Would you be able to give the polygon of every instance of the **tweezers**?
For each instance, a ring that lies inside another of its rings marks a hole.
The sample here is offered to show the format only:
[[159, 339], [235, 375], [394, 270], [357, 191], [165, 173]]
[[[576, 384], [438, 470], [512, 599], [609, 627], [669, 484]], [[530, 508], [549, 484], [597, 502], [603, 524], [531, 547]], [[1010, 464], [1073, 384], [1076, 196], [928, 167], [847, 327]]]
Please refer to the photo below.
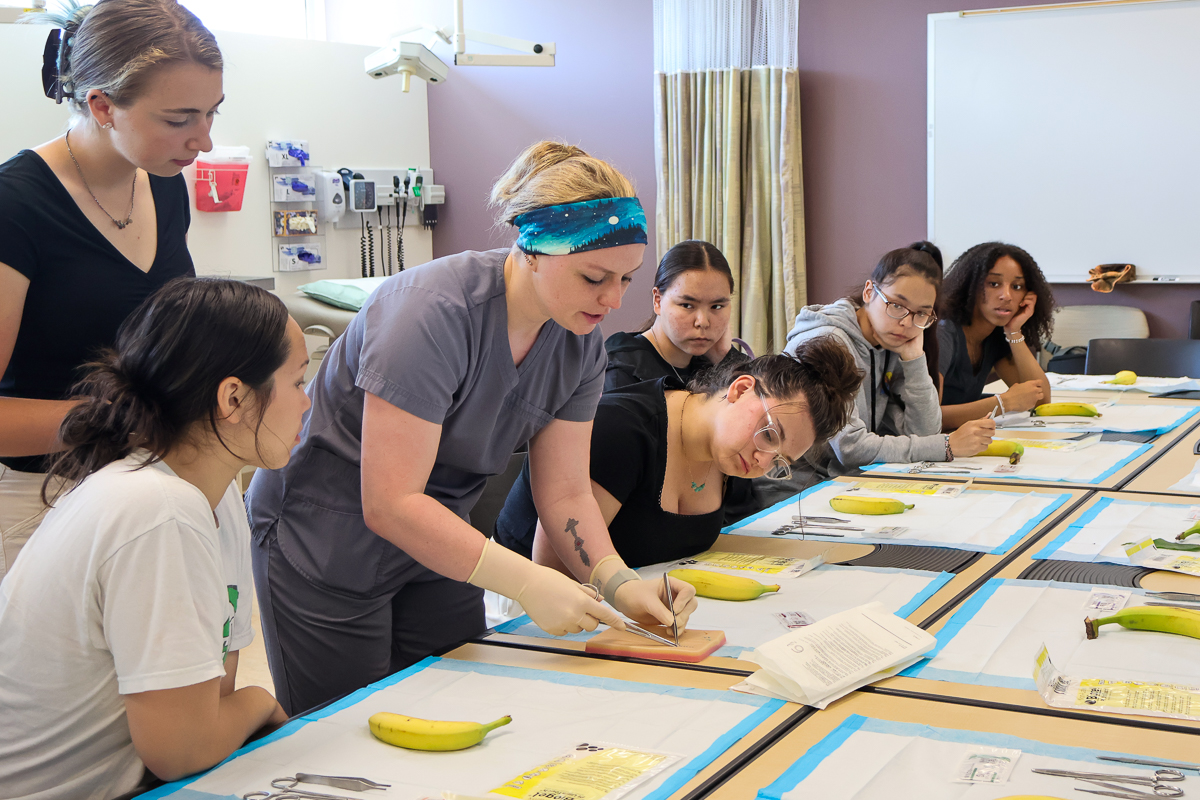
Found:
[[[672, 647], [679, 647], [680, 645], [657, 635], [647, 630], [636, 623], [628, 620], [624, 620], [625, 630], [647, 639]], [[580, 586], [590, 593], [595, 600], [602, 601], [603, 597], [602, 593], [599, 587], [591, 583], [585, 583]]]
[[673, 607], [673, 592], [671, 588], [668, 574], [664, 572], [663, 577], [664, 586], [667, 599], [667, 605], [672, 614], [672, 626], [674, 642], [678, 647], [679, 639], [679, 633], [677, 616]]
[[389, 788], [389, 784], [378, 783], [365, 778], [338, 776], [329, 776], [301, 773], [296, 773], [293, 781], [317, 785], [324, 785], [352, 791], [365, 791], [373, 789], [382, 789]]
[[845, 519], [830, 517], [802, 516], [793, 515], [792, 518], [793, 522], [812, 523], [825, 523], [844, 524], [850, 521]]

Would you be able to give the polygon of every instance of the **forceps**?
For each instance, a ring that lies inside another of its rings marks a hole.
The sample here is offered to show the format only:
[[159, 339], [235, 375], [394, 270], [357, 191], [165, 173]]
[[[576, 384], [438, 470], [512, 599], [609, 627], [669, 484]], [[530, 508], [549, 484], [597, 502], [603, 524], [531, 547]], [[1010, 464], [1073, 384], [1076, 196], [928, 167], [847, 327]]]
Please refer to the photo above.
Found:
[[250, 792], [243, 795], [243, 800], [357, 800], [349, 797], [294, 789], [298, 784], [305, 783], [330, 786], [336, 788], [354, 791], [363, 791], [389, 788], [390, 784], [382, 784], [360, 777], [329, 776], [301, 773], [297, 773], [294, 777], [277, 778], [271, 781], [272, 788], [280, 791], [273, 792], [259, 791]]
[[947, 474], [953, 473], [968, 474], [968, 470], [981, 470], [982, 466], [963, 465], [959, 465], [953, 468], [940, 468], [939, 463], [924, 461], [926, 462], [920, 462], [909, 467], [906, 472], [910, 474], [918, 474], [926, 472], [935, 472]]
[[[645, 629], [636, 623], [628, 620], [624, 620], [625, 628], [628, 631], [644, 638], [673, 647], [679, 647], [679, 644], [668, 639], [659, 636]], [[585, 583], [580, 585], [591, 594], [594, 600], [602, 601], [603, 597], [600, 588], [594, 584], [590, 583]], [[251, 800], [249, 797], [244, 800]]]

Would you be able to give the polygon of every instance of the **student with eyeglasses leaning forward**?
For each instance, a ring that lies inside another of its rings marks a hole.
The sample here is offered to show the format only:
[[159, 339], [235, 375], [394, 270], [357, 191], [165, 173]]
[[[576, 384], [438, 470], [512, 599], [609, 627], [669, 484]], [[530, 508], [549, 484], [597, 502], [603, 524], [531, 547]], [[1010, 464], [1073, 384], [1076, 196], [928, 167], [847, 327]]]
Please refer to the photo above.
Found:
[[[738, 483], [761, 477], [782, 481], [791, 477], [791, 465], [815, 445], [835, 434], [849, 422], [851, 404], [863, 376], [850, 352], [835, 337], [825, 335], [800, 344], [792, 355], [767, 355], [750, 361], [730, 362], [698, 374], [686, 387], [673, 376], [637, 383], [601, 396], [591, 436], [590, 465], [591, 486], [616, 551], [629, 568], [687, 558], [712, 547], [723, 525], [723, 499]], [[534, 562], [565, 570], [540, 523], [533, 544]]]
[[927, 241], [885, 253], [858, 295], [843, 298], [829, 305], [802, 308], [788, 337], [786, 352], [793, 353], [811, 338], [832, 334], [848, 347], [866, 376], [856, 397], [854, 413], [848, 425], [821, 448], [815, 448], [805, 457], [822, 476], [842, 475], [868, 463], [944, 462], [984, 451], [995, 433], [995, 423], [988, 418], [969, 421], [951, 433], [943, 435], [939, 392], [937, 320], [936, 308], [942, 281], [942, 261], [939, 249]]

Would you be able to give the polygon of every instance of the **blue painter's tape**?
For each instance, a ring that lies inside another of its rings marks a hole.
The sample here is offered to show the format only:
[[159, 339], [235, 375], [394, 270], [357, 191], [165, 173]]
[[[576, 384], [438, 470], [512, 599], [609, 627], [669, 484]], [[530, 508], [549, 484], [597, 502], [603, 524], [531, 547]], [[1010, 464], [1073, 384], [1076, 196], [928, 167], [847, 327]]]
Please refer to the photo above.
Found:
[[914, 612], [935, 593], [955, 577], [955, 573], [942, 572], [915, 595], [894, 614], [901, 618], [906, 618]]
[[1104, 509], [1114, 502], [1114, 498], [1105, 497], [1097, 502], [1066, 529], [1035, 554], [1031, 558], [1037, 560], [1049, 559], [1051, 555], [1077, 535], [1083, 527], [1091, 523], [1100, 513]]
[[1096, 478], [1087, 482], [1091, 484], [1099, 484], [1121, 469], [1134, 459], [1141, 455], [1152, 447], [1150, 443], [1139, 445], [1130, 455]]
[[921, 672], [929, 663], [977, 612], [1005, 581], [993, 578], [988, 580], [952, 617], [949, 622], [936, 634], [937, 643], [932, 651], [926, 654], [926, 658], [902, 671], [901, 675], [912, 677], [919, 677]]
[[1038, 525], [1056, 511], [1070, 499], [1071, 495], [1066, 493], [1057, 495], [1057, 499], [1032, 519], [1027, 522], [1023, 527], [991, 551], [991, 554], [1001, 555], [1005, 553], [1033, 530]]
[[851, 715], [789, 767], [781, 776], [768, 786], [759, 790], [757, 794], [757, 800], [782, 800], [782, 795], [792, 790], [803, 780], [827, 757], [841, 747], [850, 736], [859, 730], [869, 718], [859, 715]]
[[734, 533], [739, 528], [744, 527], [754, 521], [783, 508], [790, 504], [809, 496], [813, 493], [833, 483], [833, 481], [827, 481], [808, 488], [797, 495], [793, 495], [757, 513], [740, 520], [732, 525], [722, 528], [721, 533], [726, 534]]
[[750, 733], [783, 706], [784, 702], [780, 700], [770, 700], [767, 704], [714, 741], [707, 749], [684, 766], [679, 768], [668, 777], [659, 788], [647, 795], [643, 800], [664, 800], [673, 794], [719, 757], [734, 744]]

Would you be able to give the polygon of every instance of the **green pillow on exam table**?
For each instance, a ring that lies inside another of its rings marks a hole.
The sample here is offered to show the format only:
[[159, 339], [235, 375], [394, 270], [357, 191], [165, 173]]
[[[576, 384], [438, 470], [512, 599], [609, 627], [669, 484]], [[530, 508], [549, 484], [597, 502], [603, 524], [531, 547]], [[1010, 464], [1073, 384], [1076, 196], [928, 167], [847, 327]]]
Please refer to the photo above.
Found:
[[372, 293], [386, 280], [387, 276], [351, 279], [332, 279], [322, 280], [300, 286], [299, 291], [316, 300], [341, 308], [352, 311], [360, 310]]

